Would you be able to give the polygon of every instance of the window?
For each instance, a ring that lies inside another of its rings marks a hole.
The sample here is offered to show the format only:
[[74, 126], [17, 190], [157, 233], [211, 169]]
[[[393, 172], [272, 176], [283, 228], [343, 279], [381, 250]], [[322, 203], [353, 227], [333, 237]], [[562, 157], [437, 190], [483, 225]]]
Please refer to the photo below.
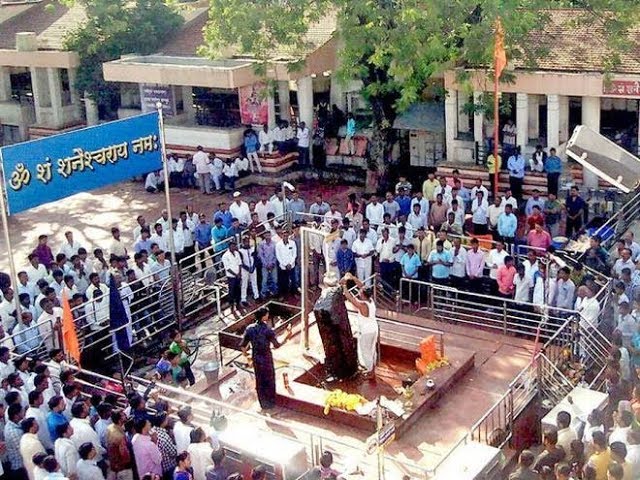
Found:
[[238, 94], [236, 90], [224, 90], [199, 87], [193, 87], [193, 100], [196, 113], [196, 123], [200, 125], [231, 128], [241, 126]]

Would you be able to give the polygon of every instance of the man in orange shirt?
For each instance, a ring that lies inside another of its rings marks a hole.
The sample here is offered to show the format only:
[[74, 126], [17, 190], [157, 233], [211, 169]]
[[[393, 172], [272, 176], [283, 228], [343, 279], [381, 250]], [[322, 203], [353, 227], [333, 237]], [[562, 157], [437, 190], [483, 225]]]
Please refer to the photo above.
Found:
[[500, 266], [497, 271], [497, 277], [498, 289], [500, 296], [507, 298], [512, 298], [514, 289], [514, 278], [516, 274], [516, 269], [514, 266], [514, 258], [511, 256], [506, 256], [504, 260], [504, 265]]

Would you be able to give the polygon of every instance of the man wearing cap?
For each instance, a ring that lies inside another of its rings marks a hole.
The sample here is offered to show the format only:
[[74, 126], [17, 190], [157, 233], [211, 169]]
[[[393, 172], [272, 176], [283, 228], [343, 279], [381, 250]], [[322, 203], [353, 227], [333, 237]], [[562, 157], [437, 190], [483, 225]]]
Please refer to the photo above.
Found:
[[231, 204], [229, 208], [232, 218], [237, 218], [242, 226], [247, 226], [251, 221], [251, 213], [248, 204], [241, 199], [241, 194], [238, 190], [233, 193], [234, 200]]
[[241, 279], [242, 259], [240, 254], [237, 250], [237, 244], [235, 241], [231, 241], [228, 249], [222, 256], [222, 262], [228, 283], [230, 305], [232, 310], [241, 308]]

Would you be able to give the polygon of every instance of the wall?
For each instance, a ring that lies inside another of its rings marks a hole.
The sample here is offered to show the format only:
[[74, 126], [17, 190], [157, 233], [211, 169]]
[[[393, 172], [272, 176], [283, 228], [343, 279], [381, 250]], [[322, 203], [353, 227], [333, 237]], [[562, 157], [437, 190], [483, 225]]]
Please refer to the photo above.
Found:
[[165, 125], [165, 140], [166, 144], [189, 146], [194, 148], [200, 145], [208, 149], [223, 150], [233, 150], [242, 145], [244, 128], [228, 129], [220, 129], [196, 126], [188, 127]]

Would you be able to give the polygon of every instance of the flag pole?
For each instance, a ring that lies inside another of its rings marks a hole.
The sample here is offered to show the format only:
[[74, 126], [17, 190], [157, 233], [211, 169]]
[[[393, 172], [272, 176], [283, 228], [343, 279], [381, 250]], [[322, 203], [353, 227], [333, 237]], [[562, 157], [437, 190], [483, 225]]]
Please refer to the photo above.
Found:
[[[11, 240], [9, 233], [8, 212], [8, 202], [6, 196], [6, 188], [4, 166], [2, 154], [2, 150], [0, 147], [0, 173], [1, 177], [0, 196], [0, 207], [2, 219], [4, 238], [8, 256], [11, 279], [11, 285], [14, 290], [14, 303], [16, 310], [16, 321], [21, 322], [21, 308], [17, 291], [17, 276]], [[5, 332], [5, 336], [9, 336], [9, 332]]]
[[493, 174], [494, 186], [494, 197], [498, 196], [499, 178], [498, 158], [499, 144], [499, 80], [503, 70], [507, 65], [507, 60], [504, 45], [504, 32], [500, 18], [498, 17], [495, 22], [494, 57], [494, 147], [493, 151], [494, 159], [494, 170]]
[[176, 256], [173, 229], [173, 218], [171, 206], [169, 187], [169, 179], [168, 164], [166, 154], [164, 126], [162, 105], [159, 101], [156, 105], [158, 110], [159, 120], [159, 134], [160, 138], [163, 173], [165, 181], [165, 196], [166, 208], [168, 215], [170, 224], [169, 227], [169, 246], [172, 266], [176, 266]]

